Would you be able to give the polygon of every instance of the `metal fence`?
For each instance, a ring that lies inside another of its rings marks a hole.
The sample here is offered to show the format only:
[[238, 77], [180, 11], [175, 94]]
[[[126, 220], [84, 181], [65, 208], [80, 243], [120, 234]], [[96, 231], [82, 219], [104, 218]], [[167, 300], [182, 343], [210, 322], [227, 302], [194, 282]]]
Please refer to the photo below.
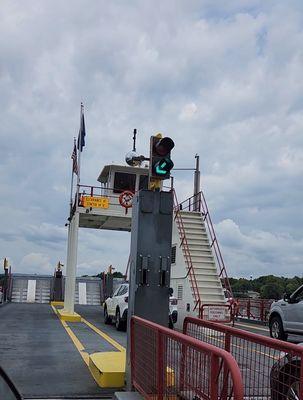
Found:
[[234, 328], [216, 323], [205, 321], [196, 318], [188, 317], [184, 319], [183, 333], [188, 335], [205, 343], [210, 344], [230, 352], [238, 364], [241, 371], [244, 387], [244, 398], [259, 399], [285, 400], [283, 399], [303, 400], [303, 346], [296, 345]]
[[263, 322], [267, 322], [271, 304], [275, 300], [259, 299], [237, 299], [237, 312], [236, 316], [238, 317], [250, 319], [259, 321]]
[[179, 398], [186, 399], [201, 399], [208, 400], [231, 399], [238, 400], [243, 399], [243, 385], [239, 368], [231, 355], [224, 350], [153, 323], [137, 317], [131, 317], [131, 360], [132, 384], [145, 398], [154, 399], [175, 399]]

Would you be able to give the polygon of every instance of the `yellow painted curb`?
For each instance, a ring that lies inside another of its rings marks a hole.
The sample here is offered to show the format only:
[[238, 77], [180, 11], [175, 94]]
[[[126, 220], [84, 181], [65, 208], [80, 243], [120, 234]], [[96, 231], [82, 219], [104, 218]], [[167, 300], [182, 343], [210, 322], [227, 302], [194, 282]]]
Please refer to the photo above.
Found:
[[125, 386], [125, 376], [126, 352], [100, 352], [89, 355], [89, 368], [97, 384], [102, 388], [117, 388]]
[[64, 302], [62, 301], [51, 301], [50, 304], [52, 306], [64, 306]]
[[69, 313], [67, 312], [63, 309], [56, 309], [56, 312], [58, 316], [60, 319], [61, 320], [69, 322], [81, 322], [81, 317], [79, 314], [75, 313]]

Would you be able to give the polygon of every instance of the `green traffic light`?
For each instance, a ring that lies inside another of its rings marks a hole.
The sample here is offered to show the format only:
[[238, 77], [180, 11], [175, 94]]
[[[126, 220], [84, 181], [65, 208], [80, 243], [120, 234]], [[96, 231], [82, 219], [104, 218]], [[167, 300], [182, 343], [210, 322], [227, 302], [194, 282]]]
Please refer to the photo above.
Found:
[[169, 171], [173, 168], [174, 164], [173, 163], [169, 158], [164, 158], [166, 159], [161, 159], [155, 166], [155, 173], [160, 176], [164, 176], [169, 173]]

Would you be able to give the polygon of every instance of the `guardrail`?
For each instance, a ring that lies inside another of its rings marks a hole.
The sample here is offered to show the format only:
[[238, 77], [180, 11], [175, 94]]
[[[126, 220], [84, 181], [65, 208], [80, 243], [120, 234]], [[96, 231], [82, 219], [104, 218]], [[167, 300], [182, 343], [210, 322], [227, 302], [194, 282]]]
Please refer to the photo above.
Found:
[[259, 299], [237, 299], [237, 308], [236, 317], [246, 318], [263, 322], [267, 322], [271, 304], [275, 300]]
[[140, 392], [144, 398], [157, 399], [181, 398], [185, 399], [224, 400], [232, 398], [236, 400], [243, 399], [243, 384], [239, 368], [233, 357], [229, 353], [222, 349], [174, 331], [138, 317], [132, 317], [131, 322], [131, 372], [132, 384], [136, 390]]
[[244, 387], [244, 398], [262, 399], [285, 400], [289, 399], [303, 400], [303, 346], [296, 345], [234, 328], [216, 323], [206, 321], [191, 317], [185, 317], [183, 328], [183, 333], [198, 340], [225, 350], [229, 352], [237, 362], [241, 371]]

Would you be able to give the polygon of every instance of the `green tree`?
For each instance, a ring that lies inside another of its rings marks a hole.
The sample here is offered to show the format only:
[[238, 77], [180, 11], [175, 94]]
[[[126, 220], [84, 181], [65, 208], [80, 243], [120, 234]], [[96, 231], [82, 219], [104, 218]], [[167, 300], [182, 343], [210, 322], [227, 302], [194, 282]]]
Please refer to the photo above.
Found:
[[276, 300], [281, 298], [283, 294], [283, 287], [280, 283], [276, 282], [271, 282], [263, 285], [260, 289], [260, 294], [261, 298], [268, 299], [274, 299]]

